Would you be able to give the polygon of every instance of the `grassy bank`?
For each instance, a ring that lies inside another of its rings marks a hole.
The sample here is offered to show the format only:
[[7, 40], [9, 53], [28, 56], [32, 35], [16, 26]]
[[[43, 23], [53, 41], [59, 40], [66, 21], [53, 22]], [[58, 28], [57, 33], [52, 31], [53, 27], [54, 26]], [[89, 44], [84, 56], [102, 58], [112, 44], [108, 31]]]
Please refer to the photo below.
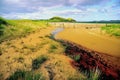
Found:
[[[7, 24], [3, 24], [3, 22], [1, 23], [0, 30], [1, 31], [0, 35], [1, 33], [0, 38], [0, 42], [6, 40], [12, 39], [20, 37], [23, 37], [30, 33], [35, 31], [39, 29], [47, 27], [47, 25], [45, 21], [39, 21], [25, 20], [4, 20], [6, 23]], [[2, 21], [3, 21], [2, 19], [1, 22]]]
[[113, 36], [120, 37], [120, 24], [115, 24], [113, 25], [107, 25], [102, 27], [101, 29], [105, 31], [107, 33]]

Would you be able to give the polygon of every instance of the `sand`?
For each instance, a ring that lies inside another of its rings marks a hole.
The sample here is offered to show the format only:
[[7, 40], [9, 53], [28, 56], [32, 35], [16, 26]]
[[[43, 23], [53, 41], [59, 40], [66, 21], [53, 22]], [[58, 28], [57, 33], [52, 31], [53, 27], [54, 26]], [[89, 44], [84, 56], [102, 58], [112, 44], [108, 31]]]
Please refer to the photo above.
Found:
[[[67, 40], [78, 44], [83, 46], [89, 49], [100, 52], [100, 53], [104, 53], [112, 56], [119, 57], [120, 57], [120, 39], [118, 38], [112, 37], [107, 35], [103, 32], [100, 31], [100, 28], [87, 29], [84, 27], [89, 27], [89, 25], [86, 25], [87, 26], [83, 26], [78, 28], [70, 27], [72, 28], [67, 27], [69, 28], [64, 28], [64, 30], [56, 35], [56, 38], [59, 39]], [[97, 24], [91, 24], [95, 26]], [[82, 24], [84, 25], [86, 24]], [[97, 25], [99, 25], [98, 23]], [[100, 25], [101, 27], [101, 24]]]

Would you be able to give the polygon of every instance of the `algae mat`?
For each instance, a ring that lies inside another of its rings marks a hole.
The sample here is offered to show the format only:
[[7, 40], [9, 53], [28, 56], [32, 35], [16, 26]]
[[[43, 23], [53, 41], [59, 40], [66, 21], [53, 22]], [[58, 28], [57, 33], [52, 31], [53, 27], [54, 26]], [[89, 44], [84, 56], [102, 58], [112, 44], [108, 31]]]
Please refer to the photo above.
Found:
[[103, 33], [102, 35], [95, 32], [93, 32], [97, 30], [93, 30], [93, 31], [88, 29], [82, 28], [78, 28], [74, 29], [76, 28], [72, 28], [66, 29], [65, 27], [65, 29], [56, 35], [57, 40], [58, 39], [61, 39], [69, 41], [71, 41], [80, 45], [89, 49], [103, 53], [117, 57], [120, 57], [120, 41], [119, 37], [118, 39], [113, 37], [107, 36], [106, 37]]

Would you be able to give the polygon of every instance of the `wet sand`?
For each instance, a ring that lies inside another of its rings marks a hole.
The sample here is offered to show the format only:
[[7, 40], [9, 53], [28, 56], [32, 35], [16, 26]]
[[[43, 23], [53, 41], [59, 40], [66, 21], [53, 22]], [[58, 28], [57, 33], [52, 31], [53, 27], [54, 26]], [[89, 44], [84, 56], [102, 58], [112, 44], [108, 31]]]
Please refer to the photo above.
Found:
[[119, 37], [118, 39], [113, 37], [107, 36], [103, 34], [96, 33], [96, 30], [91, 30], [83, 28], [66, 28], [61, 32], [56, 35], [56, 36], [57, 39], [61, 39], [70, 41], [85, 47], [91, 50], [96, 51], [102, 53], [103, 53], [116, 57], [120, 57], [120, 41]]

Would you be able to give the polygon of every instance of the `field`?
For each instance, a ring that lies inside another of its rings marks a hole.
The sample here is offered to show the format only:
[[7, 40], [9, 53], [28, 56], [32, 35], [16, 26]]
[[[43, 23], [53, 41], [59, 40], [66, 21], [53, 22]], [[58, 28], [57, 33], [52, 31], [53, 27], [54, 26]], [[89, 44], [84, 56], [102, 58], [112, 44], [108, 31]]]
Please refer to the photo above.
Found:
[[[111, 34], [107, 34], [106, 31], [107, 29], [103, 26], [107, 26], [104, 24], [90, 24], [70, 23], [49, 23], [45, 21], [24, 20], [5, 20], [6, 24], [1, 23], [0, 26], [1, 35], [0, 36], [0, 80], [98, 80], [99, 77], [102, 72], [97, 67], [97, 66], [92, 69], [84, 71], [82, 68], [81, 70], [75, 65], [80, 65], [76, 62], [82, 61], [82, 55], [75, 55], [76, 54], [73, 48], [72, 47], [73, 50], [73, 55], [68, 55], [67, 51], [72, 52], [67, 49], [67, 48], [72, 46], [67, 45], [63, 45], [63, 41], [62, 43], [61, 40], [65, 40], [73, 42], [94, 51], [94, 50], [100, 52], [100, 54], [104, 53], [113, 56], [112, 59], [113, 61], [117, 59], [119, 59], [115, 57], [120, 57], [119, 50], [120, 46], [120, 42], [119, 33], [116, 38], [116, 36], [111, 36]], [[64, 28], [63, 32], [58, 33], [55, 37], [51, 34], [55, 29], [60, 28]], [[120, 67], [118, 64], [120, 60], [113, 63], [115, 64], [112, 65], [117, 65], [117, 67]], [[113, 78], [118, 78], [117, 74], [115, 73]], [[111, 57], [104, 60], [110, 60], [109, 62], [111, 63]], [[102, 56], [104, 59], [106, 56], [105, 57]], [[110, 69], [108, 68], [106, 67], [106, 69]], [[111, 79], [111, 74], [110, 77]]]

